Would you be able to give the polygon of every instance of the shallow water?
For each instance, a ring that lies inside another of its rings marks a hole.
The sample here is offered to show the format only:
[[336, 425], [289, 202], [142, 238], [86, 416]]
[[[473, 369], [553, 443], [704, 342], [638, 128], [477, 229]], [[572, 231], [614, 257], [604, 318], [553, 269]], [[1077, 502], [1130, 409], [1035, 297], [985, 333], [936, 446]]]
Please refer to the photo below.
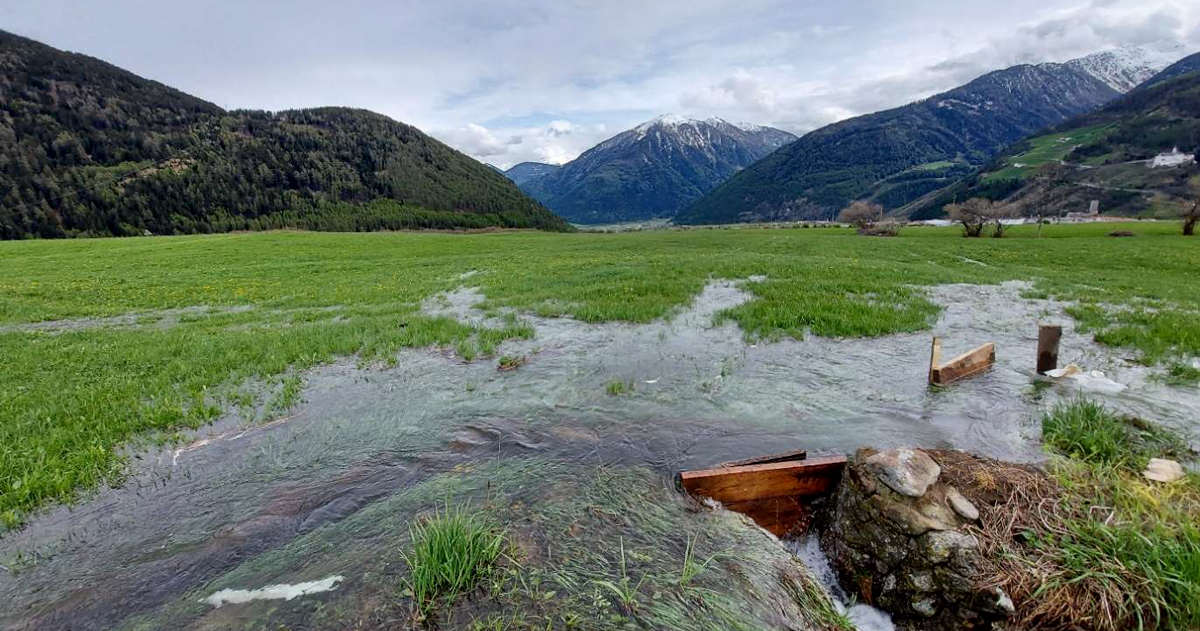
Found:
[[[1061, 303], [1020, 299], [1023, 283], [988, 286], [950, 285], [930, 289], [931, 298], [946, 308], [931, 332], [846, 340], [815, 338], [748, 345], [735, 325], [712, 326], [712, 315], [750, 298], [735, 282], [712, 282], [688, 309], [669, 320], [645, 325], [580, 323], [570, 319], [527, 318], [537, 330], [534, 340], [505, 343], [500, 353], [529, 356], [527, 365], [500, 373], [492, 361], [463, 362], [447, 350], [402, 351], [396, 368], [361, 368], [348, 359], [306, 373], [302, 402], [279, 422], [244, 429], [233, 416], [197, 434], [194, 444], [142, 456], [125, 488], [103, 491], [72, 509], [56, 508], [0, 541], [0, 621], [3, 629], [205, 628], [266, 623], [281, 615], [280, 601], [224, 605], [218, 614], [201, 600], [223, 589], [245, 590], [345, 576], [333, 591], [297, 596], [295, 601], [348, 602], [384, 582], [388, 560], [398, 557], [396, 533], [380, 526], [376, 511], [401, 523], [431, 506], [429, 499], [406, 494], [441, 473], [471, 474], [476, 465], [533, 457], [574, 465], [649, 466], [668, 482], [676, 471], [797, 447], [818, 453], [847, 453], [863, 445], [953, 447], [1020, 462], [1040, 459], [1037, 422], [1041, 409], [1077, 394], [1076, 383], [1052, 383], [1033, 375], [1038, 322], [1064, 324], [1060, 362], [1100, 371], [1128, 387], [1120, 393], [1092, 395], [1121, 409], [1197, 432], [1200, 393], [1154, 382], [1147, 371], [1076, 332]], [[997, 342], [997, 365], [991, 372], [939, 390], [925, 384], [931, 334], [941, 336], [946, 358], [987, 341]], [[424, 304], [426, 311], [487, 323], [472, 307], [482, 296], [465, 287]], [[534, 469], [523, 477], [524, 502], [534, 505], [554, 492]], [[605, 386], [615, 380], [633, 383], [633, 392], [611, 397]]]

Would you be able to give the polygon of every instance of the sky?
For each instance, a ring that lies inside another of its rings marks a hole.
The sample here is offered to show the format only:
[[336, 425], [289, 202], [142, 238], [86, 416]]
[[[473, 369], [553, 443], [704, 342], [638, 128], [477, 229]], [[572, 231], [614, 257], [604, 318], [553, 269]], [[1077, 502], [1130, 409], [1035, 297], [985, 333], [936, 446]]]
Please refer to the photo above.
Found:
[[367, 108], [414, 125], [475, 158], [505, 168], [522, 161], [565, 162], [604, 139], [665, 112], [770, 125], [799, 134], [848, 117], [897, 106], [958, 86], [989, 71], [1021, 63], [1064, 61], [1117, 46], [1178, 42], [1200, 51], [1200, 3], [1196, 0], [643, 0], [401, 0], [397, 1], [313, 0], [0, 0], [0, 27], [66, 50], [89, 54], [225, 107], [275, 110], [331, 105]]

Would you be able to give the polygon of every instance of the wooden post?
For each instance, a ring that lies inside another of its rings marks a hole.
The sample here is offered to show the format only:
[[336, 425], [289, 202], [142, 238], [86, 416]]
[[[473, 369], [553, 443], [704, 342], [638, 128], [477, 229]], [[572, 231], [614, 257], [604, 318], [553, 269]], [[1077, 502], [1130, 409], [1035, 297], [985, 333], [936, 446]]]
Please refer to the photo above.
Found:
[[931, 354], [928, 377], [929, 383], [933, 384], [936, 383], [935, 378], [935, 370], [940, 366], [941, 358], [941, 339], [935, 336], [932, 342]]
[[1062, 326], [1042, 325], [1039, 330], [1036, 369], [1038, 374], [1043, 374], [1058, 367], [1058, 360], [1059, 346], [1062, 334]]

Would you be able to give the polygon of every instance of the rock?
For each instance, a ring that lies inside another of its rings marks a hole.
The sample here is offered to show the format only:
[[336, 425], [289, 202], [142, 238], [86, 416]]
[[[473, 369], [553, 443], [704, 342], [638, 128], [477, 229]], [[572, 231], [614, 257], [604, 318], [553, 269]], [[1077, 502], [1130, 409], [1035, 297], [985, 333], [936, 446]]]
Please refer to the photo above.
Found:
[[996, 606], [1010, 615], [1015, 614], [1015, 606], [1010, 596], [1001, 588], [998, 587], [993, 590], [996, 595]]
[[925, 617], [934, 617], [937, 613], [937, 600], [933, 598], [924, 598], [912, 602], [912, 609]]
[[[822, 544], [845, 589], [858, 600], [890, 613], [897, 628], [931, 631], [986, 630], [1012, 616], [1011, 601], [990, 588], [982, 588], [986, 578], [980, 575], [981, 555], [978, 539], [962, 529], [980, 516], [975, 503], [958, 490], [939, 480], [943, 471], [928, 453], [913, 449], [898, 449], [881, 452], [862, 450], [849, 460], [822, 535]], [[960, 463], [955, 475], [969, 474]]]
[[946, 492], [946, 496], [952, 509], [961, 517], [969, 521], [976, 521], [979, 517], [979, 511], [969, 500], [953, 487], [947, 487]]
[[882, 451], [875, 454], [866, 459], [865, 468], [879, 480], [898, 493], [911, 497], [922, 497], [940, 474], [940, 467], [923, 451], [902, 448]]
[[923, 543], [922, 547], [925, 552], [925, 558], [929, 563], [938, 564], [947, 562], [954, 553], [965, 553], [974, 554], [978, 548], [978, 541], [971, 535], [962, 532], [949, 530], [942, 532], [933, 532], [923, 537]]
[[1174, 482], [1184, 478], [1186, 474], [1179, 462], [1172, 460], [1155, 458], [1150, 460], [1146, 469], [1143, 473], [1144, 477], [1151, 480], [1161, 482]]

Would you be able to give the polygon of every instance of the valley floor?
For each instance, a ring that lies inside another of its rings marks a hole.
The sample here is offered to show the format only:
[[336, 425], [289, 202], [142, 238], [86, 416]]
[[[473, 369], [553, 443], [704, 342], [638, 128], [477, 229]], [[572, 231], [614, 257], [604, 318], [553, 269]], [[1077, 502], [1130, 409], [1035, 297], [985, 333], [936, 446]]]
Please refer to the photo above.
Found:
[[[769, 628], [792, 623], [829, 629], [813, 602], [812, 577], [783, 549], [727, 513], [699, 512], [670, 488], [671, 472], [792, 446], [843, 454], [865, 444], [962, 448], [1020, 462], [1042, 459], [1036, 419], [1049, 404], [1074, 400], [1078, 391], [1041, 382], [1031, 375], [1038, 320], [1066, 324], [1063, 359], [1113, 376], [1126, 390], [1094, 394], [1113, 407], [1197, 434], [1200, 415], [1200, 240], [1181, 237], [1175, 224], [1132, 223], [1036, 227], [1014, 226], [1006, 239], [962, 239], [954, 228], [911, 228], [895, 239], [864, 238], [839, 228], [655, 231], [615, 234], [240, 233], [210, 236], [0, 243], [0, 533], [0, 599], [22, 605], [0, 615], [4, 628], [386, 628], [409, 615], [402, 550], [413, 519], [447, 502], [472, 501], [506, 525], [515, 550], [481, 597], [443, 615], [446, 628], [621, 627], [632, 620], [651, 628]], [[944, 337], [949, 354], [990, 340], [999, 343], [998, 370], [959, 388], [933, 391], [923, 384], [930, 333]], [[318, 594], [215, 607], [223, 590], [321, 582]], [[692, 583], [686, 567], [710, 559]], [[1113, 230], [1132, 230], [1134, 238], [1108, 238]]]

